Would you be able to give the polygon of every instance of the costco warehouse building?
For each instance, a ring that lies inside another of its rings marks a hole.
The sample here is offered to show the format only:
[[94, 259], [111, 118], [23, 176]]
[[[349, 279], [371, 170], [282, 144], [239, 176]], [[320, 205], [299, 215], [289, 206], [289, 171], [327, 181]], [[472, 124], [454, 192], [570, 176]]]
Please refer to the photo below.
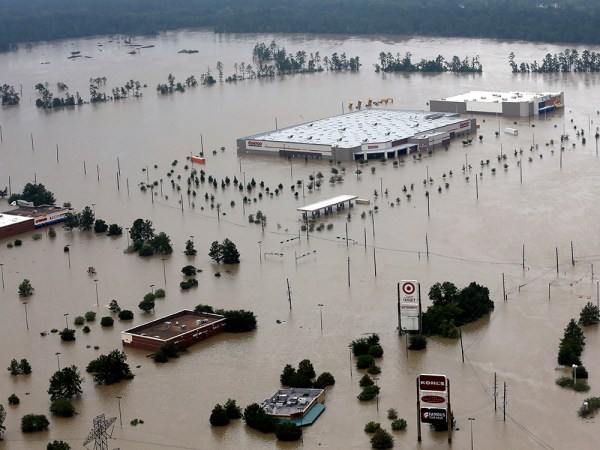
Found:
[[448, 113], [369, 108], [312, 122], [237, 139], [237, 154], [254, 154], [321, 159], [330, 159], [338, 161], [349, 161], [366, 159], [392, 158], [418, 151], [426, 151], [440, 145], [449, 145], [452, 138], [475, 132], [476, 128], [476, 119], [461, 118], [459, 114]]

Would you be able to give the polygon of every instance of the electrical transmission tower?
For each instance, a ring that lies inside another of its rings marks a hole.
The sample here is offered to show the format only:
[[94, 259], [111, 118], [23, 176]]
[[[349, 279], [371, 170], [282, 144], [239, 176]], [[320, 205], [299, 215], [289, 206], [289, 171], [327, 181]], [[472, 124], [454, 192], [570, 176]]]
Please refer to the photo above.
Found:
[[93, 419], [93, 427], [88, 436], [82, 444], [87, 447], [88, 444], [94, 441], [94, 450], [108, 450], [108, 440], [112, 435], [112, 427], [109, 436], [108, 430], [111, 426], [116, 421], [116, 417], [106, 420], [104, 414], [101, 414]]

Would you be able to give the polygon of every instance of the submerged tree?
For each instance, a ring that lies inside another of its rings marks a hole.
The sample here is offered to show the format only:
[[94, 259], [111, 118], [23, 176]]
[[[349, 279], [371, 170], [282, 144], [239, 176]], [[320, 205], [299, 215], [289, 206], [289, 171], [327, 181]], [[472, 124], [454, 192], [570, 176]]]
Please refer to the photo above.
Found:
[[8, 198], [8, 202], [11, 203], [17, 200], [23, 200], [28, 202], [32, 202], [35, 206], [44, 205], [55, 205], [55, 198], [53, 193], [47, 190], [43, 184], [39, 183], [37, 184], [27, 183], [24, 187], [22, 194], [15, 193]]
[[132, 379], [134, 376], [131, 372], [128, 364], [126, 363], [127, 357], [124, 352], [118, 350], [114, 350], [107, 355], [102, 355], [88, 364], [86, 371], [93, 374], [94, 383], [107, 385], [116, 383], [122, 380]]

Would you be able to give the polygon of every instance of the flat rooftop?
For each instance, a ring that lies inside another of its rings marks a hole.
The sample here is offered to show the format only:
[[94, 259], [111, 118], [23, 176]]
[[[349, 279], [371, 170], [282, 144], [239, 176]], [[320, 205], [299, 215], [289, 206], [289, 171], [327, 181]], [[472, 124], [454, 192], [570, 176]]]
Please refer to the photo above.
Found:
[[167, 340], [190, 331], [210, 326], [214, 323], [221, 321], [225, 317], [214, 314], [197, 313], [193, 311], [183, 310], [183, 311], [163, 317], [125, 331], [127, 333], [142, 336], [146, 336], [162, 340]]
[[312, 405], [315, 400], [325, 391], [321, 389], [303, 388], [292, 388], [288, 389], [281, 389], [274, 393], [271, 397], [264, 400], [261, 405], [267, 414], [281, 416], [289, 416], [297, 414], [305, 414]]
[[69, 210], [69, 208], [64, 208], [51, 205], [41, 205], [37, 206], [20, 206], [12, 210], [3, 212], [2, 214], [25, 217], [31, 218], [32, 217], [38, 217], [46, 215], [50, 213], [59, 212]]
[[323, 200], [318, 202], [297, 208], [297, 211], [313, 212], [322, 209], [339, 204], [359, 198], [355, 195], [340, 195], [332, 198]]
[[350, 148], [369, 143], [381, 143], [410, 138], [417, 134], [431, 131], [441, 127], [464, 121], [456, 113], [440, 113], [425, 111], [414, 111], [370, 108], [349, 113], [255, 135], [243, 138], [257, 140], [322, 145], [334, 147]]
[[31, 217], [12, 215], [10, 215], [6, 212], [2, 212], [4, 213], [0, 213], [0, 227], [4, 227], [10, 225], [16, 224], [27, 221], [32, 219]]
[[527, 101], [531, 101], [542, 97], [559, 95], [561, 92], [541, 92], [537, 93], [531, 92], [512, 91], [508, 92], [492, 91], [473, 91], [466, 93], [441, 99], [445, 101], [463, 102], [470, 101], [493, 103], [494, 102]]

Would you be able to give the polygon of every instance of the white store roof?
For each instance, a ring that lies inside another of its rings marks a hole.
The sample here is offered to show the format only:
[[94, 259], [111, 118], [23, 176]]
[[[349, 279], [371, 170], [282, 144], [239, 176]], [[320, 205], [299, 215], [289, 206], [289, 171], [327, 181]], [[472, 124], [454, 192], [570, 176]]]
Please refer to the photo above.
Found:
[[454, 113], [440, 113], [425, 111], [413, 111], [370, 108], [299, 125], [250, 136], [243, 139], [323, 145], [346, 148], [357, 147], [363, 144], [374, 143], [384, 143], [409, 138], [415, 135], [434, 130], [441, 127], [460, 122], [464, 120]]
[[513, 91], [509, 92], [491, 91], [473, 91], [442, 99], [446, 101], [463, 102], [467, 102], [471, 101], [488, 103], [497, 102], [528, 102], [546, 96], [555, 96], [560, 94], [560, 92], [542, 92], [538, 93], [530, 92], [519, 92]]
[[4, 227], [10, 225], [32, 220], [32, 217], [26, 217], [13, 215], [9, 215], [4, 213], [0, 213], [0, 227]]

